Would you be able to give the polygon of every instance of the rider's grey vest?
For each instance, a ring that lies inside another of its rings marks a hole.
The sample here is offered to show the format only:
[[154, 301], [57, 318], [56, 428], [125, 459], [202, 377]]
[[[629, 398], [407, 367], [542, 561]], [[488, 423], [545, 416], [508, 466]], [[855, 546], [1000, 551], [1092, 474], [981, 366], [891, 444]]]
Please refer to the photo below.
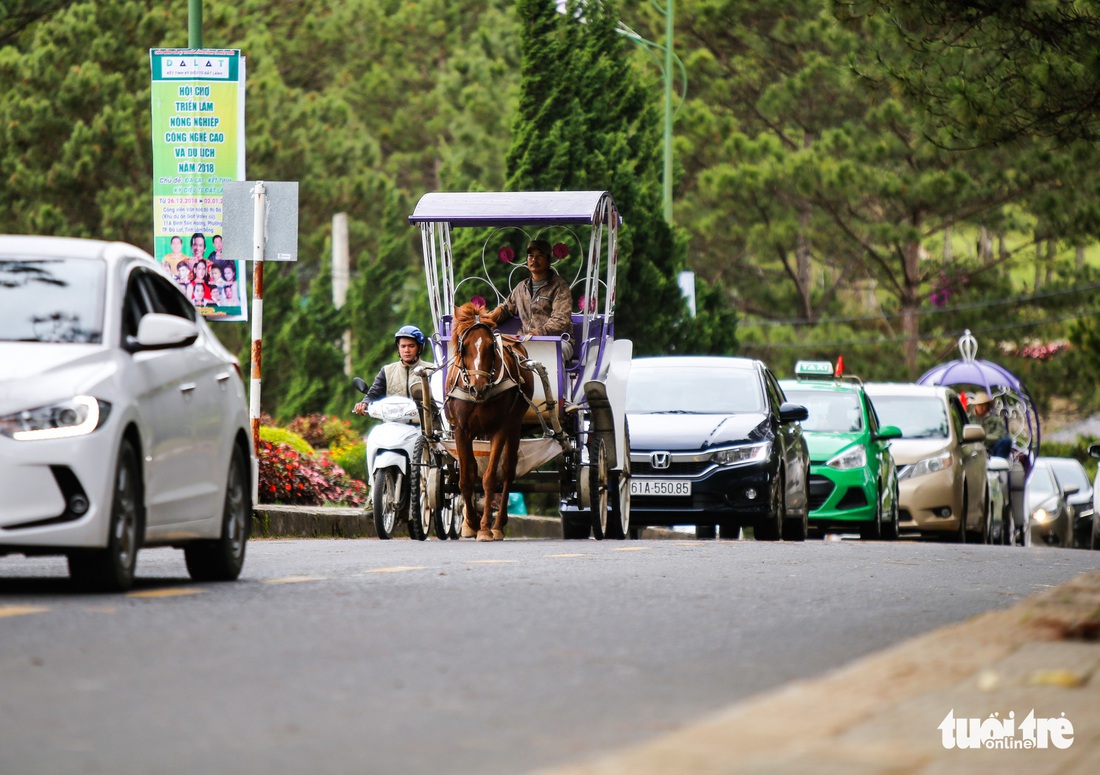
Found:
[[421, 358], [408, 367], [401, 360], [383, 367], [386, 380], [387, 396], [399, 396], [410, 397], [409, 389], [410, 385], [415, 383], [420, 379], [412, 372], [418, 367], [425, 364]]

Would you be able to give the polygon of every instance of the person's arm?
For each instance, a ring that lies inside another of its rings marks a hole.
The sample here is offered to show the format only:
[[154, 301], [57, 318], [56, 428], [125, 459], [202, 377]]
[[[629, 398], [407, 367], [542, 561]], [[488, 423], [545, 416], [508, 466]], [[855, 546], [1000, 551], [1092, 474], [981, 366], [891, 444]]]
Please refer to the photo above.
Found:
[[385, 373], [385, 366], [378, 373], [373, 383], [366, 394], [364, 401], [368, 403], [381, 399], [387, 395], [387, 383]]

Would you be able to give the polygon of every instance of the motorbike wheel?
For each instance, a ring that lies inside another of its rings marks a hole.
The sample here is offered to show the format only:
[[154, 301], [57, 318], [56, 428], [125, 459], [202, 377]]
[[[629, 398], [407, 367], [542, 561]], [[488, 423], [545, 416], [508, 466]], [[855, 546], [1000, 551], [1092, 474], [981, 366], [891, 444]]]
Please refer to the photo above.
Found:
[[393, 537], [394, 530], [399, 504], [396, 482], [398, 471], [390, 466], [375, 471], [372, 484], [373, 518], [377, 536], [384, 541]]
[[423, 461], [426, 453], [423, 436], [415, 442], [412, 458], [409, 465], [408, 488], [409, 492], [408, 515], [408, 532], [411, 539], [421, 541], [426, 540], [431, 529], [432, 518], [430, 508], [430, 503], [424, 498], [425, 494], [422, 489]]

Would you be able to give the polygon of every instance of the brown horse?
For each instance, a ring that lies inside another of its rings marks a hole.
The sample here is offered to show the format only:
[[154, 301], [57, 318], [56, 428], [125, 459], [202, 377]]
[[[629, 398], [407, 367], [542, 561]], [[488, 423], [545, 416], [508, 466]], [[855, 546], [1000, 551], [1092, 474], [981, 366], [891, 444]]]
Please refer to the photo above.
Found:
[[[526, 349], [518, 342], [494, 332], [497, 321], [483, 306], [467, 303], [455, 309], [452, 336], [453, 356], [448, 364], [445, 409], [454, 427], [456, 451], [459, 468], [459, 486], [465, 507], [465, 518], [462, 528], [462, 537], [476, 536], [477, 541], [504, 540], [509, 489], [514, 479], [519, 450], [522, 418], [530, 404], [534, 389], [534, 374], [520, 365], [527, 357]], [[482, 481], [485, 503], [479, 526], [474, 527], [474, 491], [478, 467], [473, 448], [474, 439], [490, 441], [490, 452]], [[491, 520], [494, 495], [497, 491], [501, 494], [495, 522]]]

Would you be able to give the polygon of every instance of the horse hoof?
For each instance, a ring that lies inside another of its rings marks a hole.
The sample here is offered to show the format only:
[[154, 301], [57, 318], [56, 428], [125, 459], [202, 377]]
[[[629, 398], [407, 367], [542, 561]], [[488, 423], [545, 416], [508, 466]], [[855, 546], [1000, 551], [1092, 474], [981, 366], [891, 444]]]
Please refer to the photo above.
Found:
[[460, 534], [461, 538], [469, 538], [477, 536], [477, 531], [470, 527], [464, 522], [463, 522], [461, 526]]
[[476, 535], [476, 540], [479, 542], [490, 542], [494, 540], [493, 536], [492, 531], [486, 530], [479, 530]]
[[492, 536], [492, 540], [497, 541], [503, 541], [505, 536], [503, 531], [494, 529], [491, 532]]

